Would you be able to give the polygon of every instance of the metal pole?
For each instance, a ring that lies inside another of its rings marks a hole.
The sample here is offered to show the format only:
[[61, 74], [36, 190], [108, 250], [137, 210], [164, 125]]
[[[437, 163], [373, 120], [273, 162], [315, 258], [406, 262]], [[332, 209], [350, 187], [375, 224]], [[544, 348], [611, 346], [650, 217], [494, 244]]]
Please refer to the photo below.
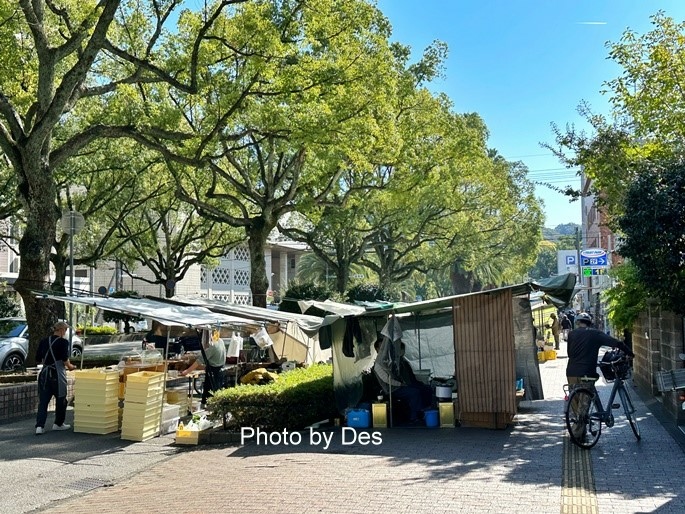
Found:
[[[75, 221], [74, 212], [70, 210], [70, 230], [69, 234], [70, 240], [70, 296], [73, 296], [74, 267], [73, 239], [75, 231]], [[70, 355], [73, 348], [73, 335], [74, 331], [73, 316], [73, 303], [69, 302], [69, 324], [71, 327], [69, 334], [69, 345]]]
[[575, 227], [575, 242], [577, 257], [576, 255], [577, 261], [578, 281], [582, 287], [585, 281], [583, 276], [581, 264], [580, 247], [581, 243], [580, 240], [580, 236], [579, 227]]

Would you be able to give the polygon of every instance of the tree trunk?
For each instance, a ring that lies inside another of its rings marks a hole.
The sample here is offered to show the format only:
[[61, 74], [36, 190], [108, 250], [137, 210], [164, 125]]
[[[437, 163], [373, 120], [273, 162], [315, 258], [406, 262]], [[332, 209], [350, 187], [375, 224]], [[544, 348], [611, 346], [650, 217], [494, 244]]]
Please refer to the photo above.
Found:
[[248, 246], [250, 254], [251, 269], [250, 280], [250, 287], [252, 294], [252, 304], [255, 306], [266, 308], [266, 295], [269, 285], [269, 281], [266, 272], [265, 249], [267, 237], [271, 229], [263, 226], [256, 227], [252, 226], [246, 230], [248, 238]]
[[342, 263], [342, 265], [338, 267], [337, 271], [336, 280], [336, 284], [337, 292], [342, 294], [346, 291], [347, 285], [349, 281], [350, 269], [349, 263]]
[[453, 263], [450, 270], [450, 278], [452, 286], [452, 293], [456, 295], [459, 294], [464, 294], [473, 292], [474, 288], [474, 278], [472, 273], [461, 269], [460, 263], [458, 262]]
[[35, 365], [35, 355], [40, 339], [51, 333], [51, 327], [64, 309], [62, 302], [52, 302], [36, 297], [36, 291], [42, 291], [49, 288], [49, 257], [55, 237], [56, 225], [59, 215], [55, 203], [55, 185], [51, 171], [36, 153], [27, 150], [23, 165], [22, 179], [19, 185], [19, 194], [27, 217], [25, 230], [19, 242], [19, 252], [21, 256], [21, 264], [19, 274], [14, 286], [22, 298], [30, 332], [28, 354], [26, 363], [29, 367]]
[[52, 256], [52, 264], [55, 271], [55, 275], [52, 282], [51, 289], [54, 291], [66, 292], [66, 273], [69, 262], [69, 257], [66, 250], [66, 244], [67, 238], [65, 237], [55, 248], [55, 252]]

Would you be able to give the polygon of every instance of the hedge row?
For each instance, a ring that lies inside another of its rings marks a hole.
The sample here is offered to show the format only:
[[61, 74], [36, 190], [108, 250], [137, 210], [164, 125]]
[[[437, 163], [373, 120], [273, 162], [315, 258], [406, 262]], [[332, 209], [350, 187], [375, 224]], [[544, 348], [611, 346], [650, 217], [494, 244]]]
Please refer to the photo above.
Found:
[[231, 413], [227, 428], [234, 431], [239, 431], [241, 427], [260, 428], [267, 431], [294, 430], [301, 430], [314, 423], [332, 418], [337, 414], [333, 388], [333, 372], [331, 364], [319, 364], [304, 368], [299, 368], [280, 374], [277, 381], [262, 385], [240, 385], [219, 391], [207, 401], [214, 418], [222, 419], [225, 414]]

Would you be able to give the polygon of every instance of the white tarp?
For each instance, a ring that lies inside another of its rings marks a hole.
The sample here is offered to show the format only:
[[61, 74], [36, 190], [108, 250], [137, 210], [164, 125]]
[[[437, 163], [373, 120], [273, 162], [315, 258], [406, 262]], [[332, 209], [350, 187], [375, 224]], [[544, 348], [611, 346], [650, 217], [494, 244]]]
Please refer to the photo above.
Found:
[[337, 320], [340, 316], [328, 316], [324, 318], [308, 315], [272, 310], [254, 306], [239, 305], [215, 299], [210, 300], [201, 298], [189, 297], [175, 297], [170, 300], [206, 307], [217, 312], [240, 316], [251, 319], [255, 325], [260, 322], [265, 322], [278, 325], [280, 329], [276, 332], [269, 332], [274, 343], [274, 350], [277, 356], [309, 364], [317, 362], [327, 362], [331, 357], [330, 349], [322, 350], [319, 345], [318, 332], [320, 328]]
[[85, 305], [133, 316], [155, 320], [167, 326], [200, 327], [222, 325], [242, 325], [255, 323], [252, 320], [236, 316], [215, 312], [203, 307], [173, 305], [165, 302], [136, 298], [109, 298], [74, 296], [38, 295], [43, 298], [81, 305]]
[[[322, 325], [332, 322], [334, 317], [325, 321], [319, 317], [288, 313], [282, 313], [252, 306], [238, 306], [219, 301], [177, 299], [178, 302], [193, 302], [199, 305], [180, 305], [163, 300], [155, 300], [147, 298], [119, 298], [72, 296], [40, 295], [38, 297], [93, 307], [157, 321], [167, 326], [190, 327], [209, 327], [218, 325], [237, 328], [258, 328], [263, 322], [278, 324], [280, 329], [271, 336], [274, 342], [276, 354], [289, 360], [308, 363], [327, 361], [331, 355], [330, 350], [321, 350], [318, 343], [318, 328]], [[310, 336], [307, 332], [315, 334]]]
[[216, 312], [220, 312], [260, 321], [276, 322], [281, 324], [294, 323], [305, 333], [310, 336], [317, 335], [320, 328], [333, 320], [325, 321], [322, 317], [278, 311], [254, 306], [239, 305], [220, 300], [178, 296], [171, 299], [180, 303], [206, 307]]

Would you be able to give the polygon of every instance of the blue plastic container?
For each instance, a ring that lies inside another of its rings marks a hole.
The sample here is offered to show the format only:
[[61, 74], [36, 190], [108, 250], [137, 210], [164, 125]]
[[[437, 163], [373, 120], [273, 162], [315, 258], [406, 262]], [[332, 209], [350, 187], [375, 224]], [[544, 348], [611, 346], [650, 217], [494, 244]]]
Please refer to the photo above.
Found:
[[350, 409], [347, 414], [347, 426], [357, 428], [368, 428], [370, 425], [370, 411], [365, 409]]
[[424, 413], [424, 419], [426, 427], [434, 428], [439, 427], [439, 410], [425, 410]]

